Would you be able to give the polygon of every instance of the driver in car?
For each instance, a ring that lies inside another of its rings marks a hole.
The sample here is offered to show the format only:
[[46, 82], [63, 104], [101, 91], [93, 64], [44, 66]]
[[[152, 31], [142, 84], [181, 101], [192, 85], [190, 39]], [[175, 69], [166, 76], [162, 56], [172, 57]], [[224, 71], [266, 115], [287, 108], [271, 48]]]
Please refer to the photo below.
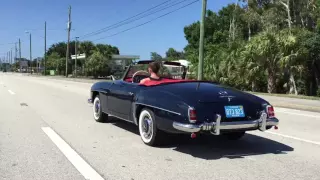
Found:
[[140, 82], [140, 84], [145, 84], [151, 81], [160, 81], [161, 79], [162, 78], [158, 76], [158, 73], [160, 69], [160, 64], [157, 62], [151, 62], [150, 64], [149, 62], [148, 69], [149, 74], [150, 72], [150, 77], [142, 79]]

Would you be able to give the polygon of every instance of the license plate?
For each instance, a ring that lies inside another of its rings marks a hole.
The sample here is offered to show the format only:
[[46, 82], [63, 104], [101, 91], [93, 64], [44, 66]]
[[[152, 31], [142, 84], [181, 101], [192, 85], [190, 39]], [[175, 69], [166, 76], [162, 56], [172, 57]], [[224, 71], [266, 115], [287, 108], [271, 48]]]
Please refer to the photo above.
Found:
[[245, 115], [244, 111], [243, 106], [239, 105], [241, 106], [227, 106], [223, 107], [225, 108], [225, 113], [227, 118], [234, 118], [241, 117], [245, 117]]

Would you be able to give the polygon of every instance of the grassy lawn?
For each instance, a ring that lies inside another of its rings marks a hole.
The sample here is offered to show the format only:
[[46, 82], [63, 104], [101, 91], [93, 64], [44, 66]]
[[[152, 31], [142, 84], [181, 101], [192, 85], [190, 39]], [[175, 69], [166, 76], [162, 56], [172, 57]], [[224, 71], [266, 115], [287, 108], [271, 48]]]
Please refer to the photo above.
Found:
[[301, 99], [316, 100], [320, 100], [320, 97], [312, 96], [297, 95], [287, 94], [272, 94], [266, 93], [256, 92], [252, 92], [248, 91], [248, 93], [250, 93], [258, 95], [274, 96], [279, 97], [295, 98]]

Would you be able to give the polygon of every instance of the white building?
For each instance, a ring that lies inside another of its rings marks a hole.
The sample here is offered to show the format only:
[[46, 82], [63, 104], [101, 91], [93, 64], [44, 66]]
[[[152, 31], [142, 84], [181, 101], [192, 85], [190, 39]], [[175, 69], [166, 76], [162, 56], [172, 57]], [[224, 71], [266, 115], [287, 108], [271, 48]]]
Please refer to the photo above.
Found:
[[182, 63], [180, 64], [188, 68], [190, 65], [191, 67], [191, 63], [187, 60], [186, 60], [180, 59], [182, 60], [177, 60], [172, 62], [177, 62]]

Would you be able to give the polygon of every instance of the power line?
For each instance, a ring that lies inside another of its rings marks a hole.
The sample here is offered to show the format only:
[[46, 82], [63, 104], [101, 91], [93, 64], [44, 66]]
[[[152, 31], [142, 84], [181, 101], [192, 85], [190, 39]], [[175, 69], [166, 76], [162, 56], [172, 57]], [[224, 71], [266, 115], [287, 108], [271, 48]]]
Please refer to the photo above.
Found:
[[94, 40], [93, 41], [93, 42], [96, 41], [110, 37], [112, 37], [125, 32], [139, 27], [145, 25], [163, 17], [173, 13], [177, 11], [193, 4], [199, 1], [200, 0], [194, 0], [196, 1], [192, 1], [192, 2], [177, 9], [171, 11], [167, 13], [157, 17], [146, 22], [133, 27], [127, 29], [111, 35], [104, 37]]
[[6, 43], [0, 44], [0, 46], [6, 45], [15, 44], [15, 42], [11, 42], [13, 43]]
[[142, 19], [146, 17], [157, 13], [165, 10], [169, 8], [173, 7], [182, 3], [186, 2], [186, 0], [182, 0], [182, 1], [177, 2], [173, 4], [169, 4], [169, 6], [167, 6], [154, 12], [152, 12], [141, 17], [134, 19], [131, 21], [121, 24], [118, 25], [114, 27], [109, 26], [111, 27], [108, 29], [106, 29], [102, 31], [95, 33], [91, 35], [88, 36], [94, 36], [110, 30], [126, 25], [134, 22], [138, 20]]
[[97, 32], [102, 31], [113, 26], [124, 22], [140, 15], [149, 11], [162, 5], [167, 3], [168, 2], [173, 1], [171, 0], [167, 0], [164, 2], [159, 4], [144, 11], [128, 18], [112, 25], [106, 27], [96, 31], [89, 33], [86, 34], [79, 37], [85, 37], [92, 34]]
[[[15, 42], [7, 43], [0, 44], [0, 46], [9, 45], [13, 44], [11, 45], [13, 45], [19, 41]], [[22, 40], [21, 42], [23, 42]]]
[[[110, 30], [113, 29], [117, 28], [124, 25], [134, 22], [138, 20], [154, 14], [172, 7], [182, 3], [186, 2], [186, 0], [183, 0], [178, 2], [174, 2], [170, 4], [168, 4], [163, 7], [162, 8], [155, 11], [150, 12], [141, 17], [135, 19], [132, 18], [134, 18], [145, 13], [162, 5], [172, 0], [168, 0], [160, 4], [138, 14], [126, 19], [111, 25], [96, 31], [86, 34], [82, 36], [80, 36], [81, 38], [93, 36], [97, 35]], [[131, 19], [134, 19], [132, 20], [128, 22], [127, 21]]]
[[[47, 31], [66, 31], [66, 29], [47, 29]], [[45, 30], [40, 28], [38, 29], [27, 29], [27, 31], [43, 31]]]

